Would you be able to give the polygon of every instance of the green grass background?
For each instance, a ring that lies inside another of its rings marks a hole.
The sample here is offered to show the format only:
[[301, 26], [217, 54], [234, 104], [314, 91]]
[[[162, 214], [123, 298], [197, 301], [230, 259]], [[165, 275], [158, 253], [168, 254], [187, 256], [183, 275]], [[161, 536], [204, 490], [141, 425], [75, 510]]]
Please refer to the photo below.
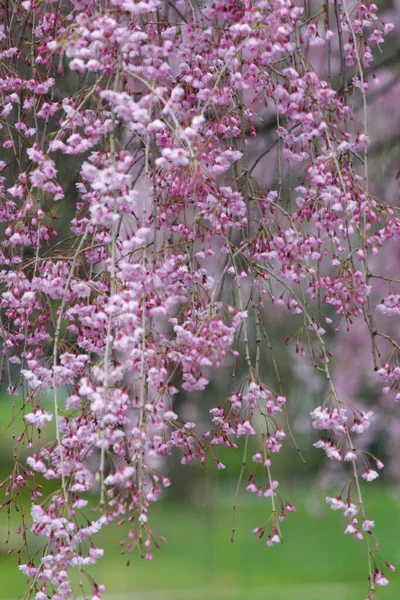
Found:
[[[154, 530], [166, 536], [167, 540], [160, 550], [155, 550], [153, 562], [147, 562], [134, 555], [129, 568], [125, 566], [126, 557], [120, 555], [119, 541], [127, 532], [122, 528], [110, 525], [97, 536], [98, 545], [106, 549], [106, 554], [90, 572], [97, 581], [105, 583], [110, 600], [201, 600], [260, 600], [364, 600], [368, 594], [366, 545], [343, 534], [346, 521], [340, 513], [331, 511], [313, 489], [293, 487], [290, 498], [297, 506], [297, 513], [289, 515], [283, 524], [284, 544], [270, 548], [252, 534], [252, 529], [263, 522], [269, 513], [268, 500], [257, 498], [245, 493], [241, 497], [237, 515], [237, 533], [235, 543], [230, 543], [233, 485], [229, 486], [221, 488], [214, 485], [198, 487], [192, 499], [183, 503], [163, 499], [153, 506], [151, 516]], [[368, 514], [376, 520], [375, 532], [379, 537], [383, 557], [399, 566], [400, 559], [400, 511], [394, 490], [371, 484], [366, 491]], [[1, 535], [0, 574], [0, 599], [16, 599], [26, 589], [24, 576], [18, 572], [15, 555], [6, 556], [5, 535]], [[400, 572], [391, 575], [391, 585], [378, 591], [380, 600], [398, 600], [400, 596]], [[6, 524], [3, 518], [2, 527], [5, 534]]]
[[[343, 533], [347, 521], [341, 513], [330, 510], [325, 501], [326, 492], [315, 489], [309, 478], [288, 479], [287, 473], [294, 472], [294, 451], [279, 456], [281, 470], [276, 475], [281, 482], [280, 489], [297, 508], [297, 513], [289, 514], [282, 526], [284, 544], [269, 548], [251, 532], [270, 515], [270, 500], [242, 492], [237, 512], [237, 530], [235, 544], [230, 543], [233, 499], [236, 483], [232, 476], [240, 470], [241, 451], [222, 454], [221, 458], [228, 468], [219, 474], [213, 465], [204, 468], [174, 467], [173, 478], [175, 497], [163, 499], [153, 505], [149, 516], [154, 531], [166, 536], [167, 540], [160, 550], [155, 550], [153, 562], [142, 561], [137, 553], [132, 558], [130, 567], [126, 567], [126, 557], [120, 555], [119, 541], [127, 535], [126, 529], [111, 525], [98, 534], [96, 544], [105, 549], [105, 556], [89, 571], [95, 580], [106, 585], [107, 600], [365, 600], [368, 590], [366, 545]], [[400, 494], [398, 489], [376, 482], [368, 484], [361, 482], [368, 516], [376, 521], [374, 532], [379, 538], [382, 556], [399, 568], [397, 573], [391, 574], [391, 585], [379, 590], [379, 600], [400, 600]], [[21, 543], [16, 533], [19, 522], [12, 516], [10, 542], [6, 546], [7, 516], [4, 510], [0, 512], [0, 600], [15, 600], [26, 591], [25, 577], [18, 571], [16, 554], [7, 555], [7, 551]], [[5, 435], [0, 438], [0, 480], [7, 476], [12, 467], [12, 454]], [[7, 427], [11, 419], [10, 402], [0, 402], [0, 423]], [[37, 547], [45, 541], [36, 537], [33, 542]], [[183, 500], [179, 495], [186, 489], [190, 492]], [[4, 487], [0, 492], [0, 503], [4, 494]], [[330, 495], [336, 495], [337, 490], [331, 490]], [[306, 460], [313, 460], [314, 452]], [[29, 513], [29, 501], [25, 507]]]

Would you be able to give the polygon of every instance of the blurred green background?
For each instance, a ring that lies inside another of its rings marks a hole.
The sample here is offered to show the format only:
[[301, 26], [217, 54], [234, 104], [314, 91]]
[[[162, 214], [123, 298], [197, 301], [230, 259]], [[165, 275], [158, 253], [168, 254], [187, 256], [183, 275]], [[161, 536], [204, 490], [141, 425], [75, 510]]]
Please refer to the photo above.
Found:
[[[366, 549], [364, 544], [344, 535], [345, 519], [337, 512], [330, 511], [314, 490], [294, 486], [289, 495], [297, 507], [297, 513], [290, 515], [283, 524], [284, 544], [268, 548], [252, 534], [252, 529], [263, 521], [269, 512], [268, 500], [244, 494], [241, 498], [237, 515], [237, 532], [234, 544], [230, 543], [233, 487], [212, 485], [197, 486], [189, 502], [162, 500], [152, 508], [153, 530], [166, 536], [167, 540], [155, 554], [152, 562], [147, 562], [134, 555], [130, 567], [125, 566], [126, 557], [120, 555], [119, 541], [126, 533], [122, 527], [112, 526], [103, 530], [97, 538], [98, 545], [106, 549], [106, 555], [89, 571], [96, 580], [105, 583], [110, 599], [135, 600], [142, 598], [150, 600], [217, 599], [244, 600], [248, 598], [278, 600], [353, 600], [366, 598], [368, 586], [366, 579]], [[384, 487], [376, 486], [369, 489], [367, 506], [370, 514], [377, 518], [376, 529], [384, 555], [398, 566], [399, 560], [399, 511], [394, 491]], [[17, 571], [15, 555], [6, 556], [5, 531], [2, 531], [0, 565], [0, 599], [15, 599], [26, 590], [25, 577]], [[397, 600], [400, 596], [400, 581], [395, 573], [390, 585], [378, 595], [383, 600]], [[3, 519], [2, 529], [7, 528]], [[11, 534], [10, 547], [14, 542]]]
[[[173, 483], [171, 492], [151, 507], [149, 517], [154, 533], [164, 535], [167, 539], [160, 549], [155, 551], [152, 562], [143, 561], [136, 552], [132, 557], [130, 567], [126, 566], [127, 556], [121, 556], [120, 540], [127, 536], [127, 528], [116, 524], [104, 528], [95, 540], [98, 546], [105, 549], [105, 555], [96, 566], [87, 569], [95, 580], [106, 585], [108, 600], [220, 600], [259, 600], [364, 600], [367, 594], [367, 555], [364, 541], [356, 541], [343, 533], [347, 522], [341, 513], [331, 511], [325, 502], [325, 496], [338, 494], [338, 486], [324, 485], [323, 479], [314, 476], [318, 467], [312, 459], [320, 454], [308, 443], [310, 464], [303, 467], [289, 441], [276, 461], [275, 475], [280, 481], [279, 489], [285, 498], [296, 506], [298, 512], [289, 515], [282, 524], [283, 544], [269, 548], [251, 532], [270, 516], [270, 499], [257, 497], [244, 491], [246, 481], [244, 477], [238, 504], [235, 542], [231, 544], [232, 505], [242, 458], [242, 450], [220, 452], [220, 457], [227, 466], [226, 470], [218, 472], [213, 460], [203, 468], [197, 465], [183, 466], [174, 460], [167, 466]], [[400, 567], [400, 508], [397, 488], [385, 481], [363, 484], [367, 515], [376, 521], [375, 530], [385, 559]], [[19, 514], [11, 514], [9, 544], [5, 543], [8, 528], [7, 513], [3, 510], [0, 514], [0, 600], [15, 600], [27, 590], [25, 578], [18, 570], [16, 553], [7, 555], [8, 549], [18, 547], [21, 540], [17, 533]], [[391, 577], [391, 584], [379, 592], [380, 600], [396, 600], [400, 598], [400, 578], [396, 572]], [[1, 466], [1, 479], [7, 476], [12, 466], [11, 453], [4, 436], [0, 440]], [[2, 398], [0, 402], [0, 421], [6, 426], [10, 419], [10, 404]], [[40, 549], [45, 541], [32, 535], [32, 548]], [[86, 512], [88, 518], [96, 519], [99, 513], [89, 514], [95, 502], [93, 497]], [[55, 486], [42, 479], [44, 496]], [[28, 514], [31, 504], [26, 496], [23, 503]], [[0, 502], [4, 501], [4, 487], [0, 492]], [[315, 437], [315, 431], [307, 436]]]
[[[245, 492], [247, 471], [243, 479], [238, 503], [235, 542], [231, 544], [232, 505], [243, 455], [242, 446], [236, 451], [220, 449], [218, 455], [227, 468], [219, 472], [211, 459], [204, 468], [196, 464], [181, 466], [177, 455], [165, 467], [173, 483], [167, 494], [150, 508], [149, 517], [153, 531], [168, 538], [159, 550], [155, 550], [152, 563], [142, 560], [137, 552], [132, 555], [130, 567], [126, 566], [127, 556], [121, 556], [120, 541], [128, 536], [126, 526], [118, 527], [116, 523], [103, 529], [94, 540], [97, 546], [105, 549], [105, 555], [95, 567], [89, 567], [88, 571], [95, 581], [106, 585], [106, 600], [225, 600], [262, 600], [364, 600], [368, 592], [366, 547], [364, 541], [356, 541], [344, 532], [347, 521], [340, 512], [331, 511], [325, 501], [325, 495], [336, 496], [346, 479], [344, 473], [319, 472], [322, 464], [326, 464], [323, 454], [311, 447], [317, 436], [317, 432], [308, 430], [297, 436], [301, 449], [305, 448], [306, 465], [302, 464], [291, 442], [287, 439], [280, 454], [274, 456], [273, 476], [280, 481], [279, 490], [283, 497], [296, 506], [298, 512], [288, 515], [282, 524], [283, 544], [269, 548], [251, 532], [266, 521], [271, 511], [271, 500]], [[362, 483], [367, 516], [377, 522], [374, 531], [378, 537], [383, 558], [400, 568], [400, 513], [399, 490], [383, 475], [378, 482]], [[11, 513], [9, 544], [6, 543], [8, 524], [6, 509], [0, 512], [0, 600], [14, 600], [24, 594], [27, 588], [24, 575], [18, 570], [16, 553], [6, 554], [11, 549], [18, 548], [22, 539], [17, 533], [21, 515]], [[7, 477], [12, 467], [10, 435], [0, 436], [0, 479]], [[378, 591], [380, 600], [398, 600], [400, 596], [400, 576], [394, 572], [389, 586]], [[0, 429], [6, 429], [11, 420], [11, 404], [8, 396], [0, 398]], [[43, 496], [55, 489], [56, 483], [46, 481], [38, 474], [38, 480], [44, 485]], [[98, 518], [98, 511], [91, 513], [97, 500], [89, 495], [88, 519]], [[45, 540], [31, 535], [31, 549], [40, 550]], [[48, 441], [54, 433], [49, 426], [43, 432], [39, 445]], [[257, 448], [258, 440], [252, 439], [249, 448], [249, 459]], [[29, 518], [30, 498], [23, 496], [23, 507]], [[0, 503], [4, 501], [4, 487], [0, 491]], [[21, 465], [25, 463], [25, 456], [20, 456]]]

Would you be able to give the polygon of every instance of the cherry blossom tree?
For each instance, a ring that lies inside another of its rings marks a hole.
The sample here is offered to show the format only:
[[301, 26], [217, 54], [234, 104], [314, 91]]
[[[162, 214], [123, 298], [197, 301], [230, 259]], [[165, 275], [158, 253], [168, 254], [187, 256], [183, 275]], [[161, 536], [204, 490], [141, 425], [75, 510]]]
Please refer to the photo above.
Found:
[[[301, 5], [290, 0], [58, 0], [6, 1], [1, 8], [0, 49], [1, 222], [4, 226], [0, 251], [2, 374], [14, 415], [9, 431], [14, 459], [2, 506], [9, 513], [22, 504], [22, 493], [28, 488], [32, 503], [31, 518], [23, 517], [18, 567], [28, 579], [27, 598], [64, 600], [73, 596], [70, 574], [76, 568], [82, 576], [103, 554], [94, 534], [116, 521], [126, 529], [125, 551], [148, 559], [164, 539], [151, 530], [151, 506], [171, 483], [163, 471], [164, 458], [178, 451], [182, 463], [215, 461], [217, 469], [224, 469], [218, 451], [221, 445], [236, 451], [242, 437], [244, 456], [234, 500], [232, 542], [234, 538], [236, 505], [241, 488], [265, 498], [265, 523], [255, 524], [254, 534], [269, 546], [281, 543], [288, 514], [296, 511], [274, 478], [274, 456], [284, 444], [293, 444], [302, 456], [290, 424], [290, 402], [271, 343], [270, 318], [283, 307], [293, 325], [287, 343], [326, 383], [319, 402], [309, 417], [316, 432], [314, 447], [344, 465], [342, 490], [326, 500], [330, 507], [343, 513], [345, 532], [366, 545], [367, 600], [372, 600], [394, 567], [380, 555], [373, 517], [365, 511], [364, 496], [385, 465], [362, 445], [362, 435], [374, 422], [374, 411], [360, 407], [341, 381], [334, 352], [353, 335], [368, 335], [368, 358], [363, 366], [393, 403], [400, 400], [398, 355], [400, 350], [391, 321], [400, 314], [400, 298], [391, 257], [400, 234], [400, 220], [395, 200], [377, 196], [370, 172], [369, 97], [379, 86], [372, 59], [394, 26], [382, 19], [374, 3], [344, 0]], [[233, 373], [223, 395], [215, 399], [207, 427], [181, 419], [174, 400], [178, 392], [203, 391], [222, 365]], [[40, 555], [30, 552], [28, 529], [46, 540]], [[85, 511], [89, 490], [98, 495], [97, 517], [89, 519]], [[92, 600], [100, 599], [105, 587], [88, 576]], [[40, 480], [56, 480], [58, 489], [44, 499]], [[266, 383], [261, 365], [268, 355], [275, 384]], [[259, 440], [259, 451], [248, 457], [251, 438]]]

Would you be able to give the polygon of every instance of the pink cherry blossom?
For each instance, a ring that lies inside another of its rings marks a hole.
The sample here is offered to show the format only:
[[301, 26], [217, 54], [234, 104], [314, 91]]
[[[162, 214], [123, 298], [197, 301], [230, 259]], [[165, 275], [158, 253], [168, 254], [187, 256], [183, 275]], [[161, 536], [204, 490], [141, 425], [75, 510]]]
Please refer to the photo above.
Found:
[[[376, 522], [366, 517], [361, 478], [371, 483], [384, 465], [369, 450], [383, 422], [388, 438], [395, 424], [395, 405], [390, 425], [382, 417], [389, 400], [400, 401], [399, 333], [395, 318], [399, 313], [396, 249], [400, 236], [395, 175], [382, 186], [374, 171], [375, 144], [390, 132], [368, 105], [371, 88], [380, 91], [373, 63], [392, 27], [374, 4], [323, 3], [309, 14], [291, 0], [208, 0], [202, 3], [125, 0], [39, 2], [27, 0], [9, 7], [4, 27], [0, 25], [0, 182], [2, 237], [0, 245], [1, 328], [4, 375], [17, 431], [10, 439], [16, 462], [6, 482], [7, 511], [19, 503], [21, 489], [29, 490], [32, 504], [31, 533], [44, 539], [42, 555], [19, 566], [33, 598], [63, 600], [76, 596], [73, 571], [102, 560], [104, 550], [96, 546], [96, 533], [115, 522], [128, 530], [120, 546], [128, 561], [135, 551], [148, 562], [164, 539], [152, 530], [152, 507], [174, 482], [166, 476], [169, 457], [177, 453], [182, 464], [211, 462], [216, 470], [229, 470], [220, 457], [221, 448], [244, 453], [237, 491], [243, 486], [266, 508], [265, 523], [253, 531], [270, 548], [282, 541], [289, 513], [296, 512], [276, 478], [276, 454], [292, 443], [301, 458], [305, 436], [297, 442], [297, 414], [316, 430], [311, 444], [337, 463], [338, 497], [325, 497], [328, 505], [349, 520], [345, 532], [366, 543], [370, 595], [388, 580], [374, 565], [371, 531]], [[290, 381], [303, 373], [304, 393], [293, 398]], [[91, 599], [100, 600], [105, 586], [88, 578]], [[87, 493], [98, 495], [98, 512], [87, 511]], [[363, 393], [377, 382], [385, 398]], [[55, 487], [50, 496], [41, 491], [43, 477]], [[356, 369], [350, 369], [349, 351], [359, 357]], [[282, 372], [280, 354], [285, 342], [288, 349]], [[39, 431], [47, 425], [52, 442]], [[22, 546], [26, 545], [24, 516]], [[353, 381], [362, 381], [362, 394]], [[284, 331], [287, 340], [274, 339]]]
[[374, 581], [377, 585], [381, 586], [385, 586], [389, 584], [389, 581], [384, 575], [381, 571], [376, 571], [374, 575]]
[[30, 413], [24, 416], [25, 421], [29, 424], [39, 429], [41, 429], [49, 423], [53, 418], [52, 414], [44, 410], [39, 408], [34, 410]]
[[362, 475], [362, 476], [367, 482], [371, 482], [372, 481], [378, 477], [378, 473], [372, 469], [371, 468], [367, 468], [367, 470]]

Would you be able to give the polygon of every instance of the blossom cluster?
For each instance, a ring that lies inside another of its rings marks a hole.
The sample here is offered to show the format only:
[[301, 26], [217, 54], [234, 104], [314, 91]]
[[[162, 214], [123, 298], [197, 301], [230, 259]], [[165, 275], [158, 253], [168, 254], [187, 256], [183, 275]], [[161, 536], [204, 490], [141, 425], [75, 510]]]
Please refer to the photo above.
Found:
[[[8, 484], [5, 506], [12, 504], [22, 487], [31, 489], [33, 534], [47, 538], [42, 557], [19, 565], [36, 600], [73, 598], [71, 571], [95, 564], [104, 554], [92, 539], [101, 528], [115, 522], [128, 529], [123, 551], [150, 559], [162, 540], [151, 530], [151, 506], [169, 486], [165, 458], [177, 451], [183, 464], [214, 459], [219, 469], [225, 468], [218, 455], [219, 445], [236, 450], [244, 440], [244, 458], [239, 484], [248, 468], [246, 490], [266, 499], [271, 515], [253, 532], [269, 546], [282, 542], [281, 522], [296, 509], [280, 492], [279, 482], [273, 478], [274, 458], [287, 438], [296, 444], [288, 420], [287, 399], [273, 358], [277, 386], [263, 382], [260, 356], [271, 351], [265, 305], [285, 305], [300, 325], [295, 347], [305, 335], [310, 351], [300, 350], [324, 374], [329, 394], [310, 414], [314, 428], [324, 433], [314, 446], [352, 469], [345, 499], [327, 497], [328, 504], [349, 519], [345, 532], [367, 541], [370, 597], [388, 581], [369, 544], [375, 522], [366, 518], [359, 480], [373, 481], [384, 464], [354, 445], [353, 436], [369, 429], [374, 412], [360, 410], [347, 398], [339, 397], [329, 366], [331, 356], [327, 335], [363, 316], [371, 341], [376, 370], [389, 394], [394, 388], [399, 400], [399, 368], [393, 358], [381, 360], [373, 317], [399, 315], [399, 295], [390, 290], [376, 303], [369, 262], [387, 242], [399, 239], [399, 220], [368, 191], [368, 121], [355, 118], [349, 96], [347, 67], [353, 67], [352, 87], [365, 105], [374, 48], [391, 32], [391, 25], [380, 21], [375, 4], [358, 2], [351, 9], [344, 0], [323, 11], [337, 10], [336, 27], [329, 28], [317, 12], [312, 18], [291, 0], [207, 0], [200, 11], [198, 3], [125, 0], [76, 0], [55, 4], [28, 0], [15, 7], [14, 25], [0, 25], [0, 142], [6, 158], [0, 162], [0, 222], [5, 230], [0, 247], [0, 326], [10, 399], [22, 416], [14, 443], [28, 452], [26, 469], [17, 461]], [[182, 419], [176, 406], [175, 395], [205, 391], [216, 370], [224, 365], [246, 374], [210, 409], [210, 427]], [[256, 130], [271, 114], [276, 124], [276, 181], [265, 189], [251, 173], [252, 143], [263, 137]], [[307, 48], [326, 45], [337, 52], [342, 89], [311, 65]], [[98, 517], [90, 522], [82, 516], [89, 491], [99, 494]], [[38, 477], [60, 482], [59, 489], [44, 501]], [[99, 600], [105, 587], [89, 578], [93, 600]], [[282, 181], [299, 176], [295, 188], [288, 193]], [[382, 333], [393, 351], [400, 348], [394, 339]], [[246, 454], [253, 445], [257, 448], [249, 462]], [[75, 169], [71, 193], [69, 172]]]

